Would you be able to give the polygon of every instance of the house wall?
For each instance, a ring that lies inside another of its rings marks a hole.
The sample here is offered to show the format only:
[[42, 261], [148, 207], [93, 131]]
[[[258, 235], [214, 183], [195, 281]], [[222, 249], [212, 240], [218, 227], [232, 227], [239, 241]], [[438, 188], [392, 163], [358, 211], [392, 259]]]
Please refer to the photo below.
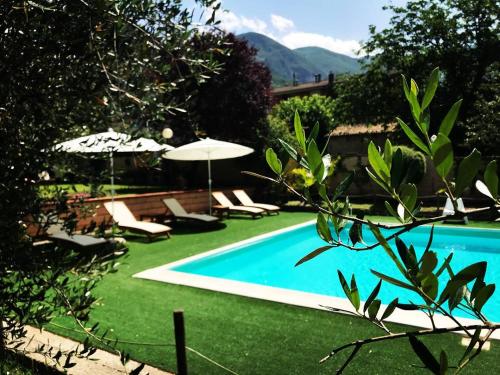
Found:
[[387, 136], [386, 132], [381, 134], [363, 134], [349, 135], [335, 136], [331, 137], [329, 142], [328, 149], [330, 154], [335, 155], [339, 155], [343, 156], [348, 155], [361, 155], [366, 154], [368, 146], [371, 140], [378, 146], [383, 147], [385, 140]]

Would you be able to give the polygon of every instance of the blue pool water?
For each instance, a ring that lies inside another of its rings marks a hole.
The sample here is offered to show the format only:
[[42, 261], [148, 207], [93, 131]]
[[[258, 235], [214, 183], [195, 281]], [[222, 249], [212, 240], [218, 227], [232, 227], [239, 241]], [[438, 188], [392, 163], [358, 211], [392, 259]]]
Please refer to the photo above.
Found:
[[[315, 225], [311, 224], [283, 233], [230, 249], [226, 251], [174, 267], [172, 270], [182, 272], [215, 277], [338, 297], [345, 297], [338, 280], [337, 269], [341, 270], [348, 280], [354, 272], [362, 300], [366, 299], [378, 280], [370, 271], [370, 268], [389, 275], [399, 275], [399, 272], [380, 246], [371, 251], [356, 252], [341, 248], [335, 248], [297, 267], [293, 265], [309, 252], [325, 244], [317, 235]], [[453, 252], [452, 268], [456, 272], [466, 266], [479, 261], [488, 261], [485, 282], [497, 284], [497, 291], [483, 309], [483, 313], [492, 321], [500, 322], [500, 230], [490, 230], [436, 226], [431, 249], [437, 252], [439, 262], [438, 267], [447, 255]], [[430, 226], [418, 228], [401, 236], [407, 245], [413, 244], [419, 256], [424, 250], [429, 237]], [[396, 295], [403, 296], [399, 302], [419, 301], [412, 292], [383, 283], [379, 296], [383, 303], [389, 303]], [[375, 241], [370, 231], [363, 230], [365, 242], [370, 243]], [[440, 289], [444, 288], [446, 272], [440, 277]], [[456, 315], [470, 318], [468, 314], [455, 310]], [[385, 230], [384, 235], [391, 234]], [[343, 235], [347, 237], [347, 231]]]

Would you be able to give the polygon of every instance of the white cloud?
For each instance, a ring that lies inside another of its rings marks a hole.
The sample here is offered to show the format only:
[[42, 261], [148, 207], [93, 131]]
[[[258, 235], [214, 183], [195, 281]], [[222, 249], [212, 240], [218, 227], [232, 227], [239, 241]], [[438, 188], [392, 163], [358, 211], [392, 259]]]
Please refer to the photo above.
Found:
[[359, 42], [355, 40], [347, 40], [337, 39], [323, 34], [311, 33], [296, 31], [286, 32], [295, 27], [294, 22], [284, 17], [274, 14], [271, 15], [271, 23], [273, 27], [278, 33], [278, 35], [273, 34], [269, 28], [267, 23], [261, 19], [257, 18], [250, 18], [238, 15], [230, 11], [217, 11], [216, 18], [221, 21], [219, 27], [225, 31], [237, 34], [250, 31], [256, 32], [267, 36], [292, 49], [309, 46], [317, 46], [339, 53], [355, 57], [357, 52], [361, 47]]
[[247, 28], [255, 32], [262, 33], [266, 33], [267, 26], [266, 22], [263, 21], [259, 19], [251, 19], [243, 16], [242, 15], [241, 20], [243, 27]]
[[244, 16], [239, 16], [232, 12], [228, 11], [224, 11], [217, 14], [217, 19], [220, 20], [220, 27], [226, 31], [238, 33], [246, 30], [250, 30], [259, 33], [266, 34], [267, 30], [267, 24], [262, 20], [255, 18], [248, 18]]
[[280, 38], [280, 41], [287, 47], [292, 49], [309, 46], [317, 46], [339, 53], [355, 57], [357, 52], [361, 47], [359, 42], [355, 40], [348, 40], [336, 39], [329, 36], [314, 33], [298, 32], [293, 32], [287, 34]]
[[278, 31], [283, 32], [294, 27], [294, 22], [291, 20], [284, 17], [278, 15], [272, 14], [271, 17], [271, 22], [272, 24]]

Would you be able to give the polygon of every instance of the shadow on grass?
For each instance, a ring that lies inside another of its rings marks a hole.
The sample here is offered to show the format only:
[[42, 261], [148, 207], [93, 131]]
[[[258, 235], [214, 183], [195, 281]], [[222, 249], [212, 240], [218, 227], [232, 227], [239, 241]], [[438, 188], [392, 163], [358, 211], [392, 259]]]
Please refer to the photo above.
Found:
[[[174, 236], [190, 235], [192, 234], [219, 231], [224, 229], [228, 226], [225, 223], [221, 222], [209, 225], [193, 223], [181, 222], [167, 223], [172, 229], [171, 235]], [[154, 238], [151, 241], [147, 236], [139, 234], [129, 232], [125, 232], [118, 235], [125, 237], [124, 238], [128, 241], [131, 241], [145, 244], [154, 243], [166, 240], [170, 239], [165, 235]]]
[[165, 235], [159, 236], [154, 238], [150, 240], [146, 235], [142, 235], [128, 232], [123, 232], [125, 233], [120, 233], [118, 234], [119, 236], [124, 238], [128, 241], [130, 241], [148, 244], [166, 240], [170, 239]]
[[210, 232], [224, 230], [227, 226], [224, 222], [219, 222], [208, 225], [200, 223], [192, 223], [177, 221], [179, 222], [168, 223], [173, 228], [172, 235], [188, 235], [192, 234]]

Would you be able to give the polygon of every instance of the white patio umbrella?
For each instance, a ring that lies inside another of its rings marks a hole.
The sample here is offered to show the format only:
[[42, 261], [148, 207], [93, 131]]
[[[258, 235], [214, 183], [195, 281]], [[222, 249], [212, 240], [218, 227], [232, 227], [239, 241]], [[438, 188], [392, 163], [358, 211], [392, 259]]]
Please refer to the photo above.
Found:
[[112, 207], [114, 208], [114, 197], [115, 193], [114, 188], [114, 153], [141, 152], [157, 152], [175, 149], [171, 146], [167, 145], [161, 145], [151, 139], [145, 138], [140, 138], [135, 140], [131, 140], [131, 136], [123, 133], [116, 132], [112, 129], [107, 129], [109, 131], [81, 137], [60, 143], [54, 146], [53, 150], [74, 153], [105, 153], [109, 155], [110, 161], [110, 174]]
[[192, 143], [181, 146], [173, 150], [167, 152], [162, 156], [167, 159], [182, 161], [193, 161], [206, 160], [208, 165], [208, 179], [209, 201], [209, 211], [211, 215], [212, 201], [211, 192], [212, 188], [211, 169], [211, 160], [217, 160], [235, 158], [247, 155], [255, 151], [251, 148], [233, 143], [206, 138]]

